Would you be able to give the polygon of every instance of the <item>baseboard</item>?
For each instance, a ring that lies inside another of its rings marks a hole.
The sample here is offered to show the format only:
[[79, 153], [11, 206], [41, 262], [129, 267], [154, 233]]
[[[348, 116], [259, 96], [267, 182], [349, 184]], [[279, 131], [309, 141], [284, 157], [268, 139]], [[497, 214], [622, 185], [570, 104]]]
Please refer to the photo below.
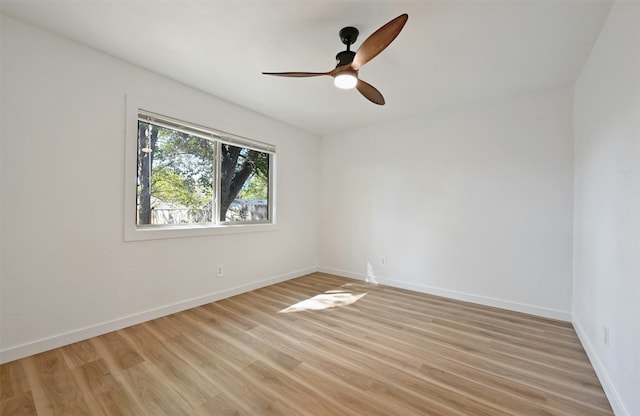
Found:
[[[444, 297], [498, 308], [530, 314], [547, 318], [570, 322], [572, 316], [570, 312], [521, 303], [466, 293], [430, 286], [376, 276], [375, 281], [380, 284]], [[364, 274], [351, 272], [343, 270], [325, 267], [320, 267], [318, 271], [361, 280], [366, 280], [367, 276]]]
[[631, 416], [624, 405], [614, 385], [611, 380], [605, 367], [599, 357], [582, 326], [574, 314], [571, 321], [595, 372], [600, 382], [614, 412], [615, 416]]
[[365, 281], [367, 276], [364, 274], [346, 271], [346, 270], [337, 269], [325, 267], [320, 267], [316, 270], [323, 273], [331, 274], [339, 276], [344, 277]]
[[40, 339], [34, 341], [0, 350], [0, 364], [15, 360], [87, 339], [154, 319], [213, 302], [263, 287], [278, 283], [318, 271], [317, 267], [313, 266], [265, 279], [197, 297], [151, 309], [112, 320]]

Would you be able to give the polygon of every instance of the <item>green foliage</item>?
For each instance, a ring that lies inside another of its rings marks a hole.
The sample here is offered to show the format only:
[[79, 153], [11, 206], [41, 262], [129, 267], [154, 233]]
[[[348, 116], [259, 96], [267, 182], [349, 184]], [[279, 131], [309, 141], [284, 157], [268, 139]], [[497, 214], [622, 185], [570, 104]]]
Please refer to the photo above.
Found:
[[153, 170], [152, 177], [152, 195], [159, 200], [175, 205], [194, 207], [200, 207], [206, 205], [212, 201], [212, 186], [198, 186], [197, 182], [187, 180], [182, 176], [167, 167]]
[[192, 136], [172, 130], [161, 128], [159, 132], [156, 152], [155, 157], [154, 169], [163, 168], [168, 168], [184, 179], [186, 185], [192, 188], [197, 185], [204, 186], [210, 186], [213, 180], [215, 169], [214, 165], [215, 147], [215, 143], [212, 141]]
[[268, 197], [268, 183], [267, 179], [263, 176], [259, 174], [255, 174], [247, 180], [243, 188], [238, 195], [238, 198], [248, 200], [266, 200]]
[[204, 209], [210, 204], [213, 198], [213, 190], [215, 143], [211, 141], [160, 127], [154, 153], [154, 160], [152, 174], [152, 194], [155, 199], [176, 206], [182, 206], [194, 209]]

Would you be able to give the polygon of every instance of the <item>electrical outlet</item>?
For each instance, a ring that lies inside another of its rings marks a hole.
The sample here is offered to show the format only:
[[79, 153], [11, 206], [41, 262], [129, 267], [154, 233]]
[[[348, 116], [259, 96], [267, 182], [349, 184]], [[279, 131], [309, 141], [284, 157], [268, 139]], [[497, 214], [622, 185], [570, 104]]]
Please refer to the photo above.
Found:
[[610, 342], [610, 334], [609, 329], [606, 325], [604, 328], [603, 335], [603, 339], [604, 345], [608, 347]]
[[379, 262], [380, 260], [380, 265], [382, 266], [386, 266], [387, 262], [386, 256], [381, 256]]
[[216, 273], [217, 277], [221, 277], [224, 276], [224, 266], [222, 264], [218, 264], [216, 268]]

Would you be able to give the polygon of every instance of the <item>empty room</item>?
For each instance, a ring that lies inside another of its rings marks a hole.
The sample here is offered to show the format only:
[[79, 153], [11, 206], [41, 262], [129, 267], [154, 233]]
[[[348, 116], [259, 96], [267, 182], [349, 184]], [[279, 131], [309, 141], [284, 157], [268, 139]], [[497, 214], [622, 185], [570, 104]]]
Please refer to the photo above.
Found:
[[580, 0], [431, 1], [287, 0], [0, 0], [0, 416], [290, 415], [295, 416], [640, 416], [640, 1]]

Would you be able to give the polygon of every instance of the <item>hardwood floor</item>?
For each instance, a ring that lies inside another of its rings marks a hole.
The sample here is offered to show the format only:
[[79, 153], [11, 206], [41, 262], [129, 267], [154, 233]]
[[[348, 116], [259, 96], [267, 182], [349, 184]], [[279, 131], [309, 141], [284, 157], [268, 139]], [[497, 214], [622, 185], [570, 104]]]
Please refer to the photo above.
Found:
[[556, 321], [323, 274], [316, 273], [2, 365], [1, 370], [0, 412], [1, 416], [38, 415], [293, 415], [297, 416], [376, 415], [390, 416], [433, 415], [561, 415], [598, 416], [614, 414], [571, 325]]

